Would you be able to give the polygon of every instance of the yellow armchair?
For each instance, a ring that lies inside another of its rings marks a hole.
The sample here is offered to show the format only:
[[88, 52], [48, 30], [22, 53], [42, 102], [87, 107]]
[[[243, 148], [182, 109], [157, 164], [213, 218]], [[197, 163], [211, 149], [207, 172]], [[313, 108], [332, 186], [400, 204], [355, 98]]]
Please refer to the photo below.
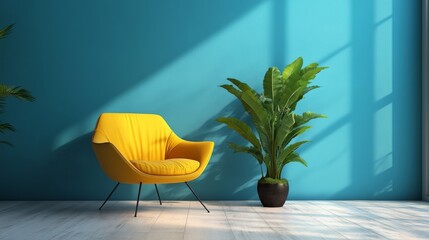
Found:
[[108, 196], [99, 209], [101, 209], [109, 199], [120, 183], [135, 184], [139, 184], [139, 188], [135, 213], [136, 218], [142, 183], [154, 184], [160, 204], [162, 204], [158, 189], [156, 184], [167, 183], [185, 183], [204, 208], [209, 212], [207, 208], [198, 197], [188, 183], [201, 175], [205, 169], [211, 156], [214, 146], [214, 142], [192, 142], [183, 140], [176, 135], [161, 116], [153, 114], [109, 113], [104, 113], [99, 117], [92, 140], [92, 144], [97, 158], [103, 170], [109, 178], [118, 183]]

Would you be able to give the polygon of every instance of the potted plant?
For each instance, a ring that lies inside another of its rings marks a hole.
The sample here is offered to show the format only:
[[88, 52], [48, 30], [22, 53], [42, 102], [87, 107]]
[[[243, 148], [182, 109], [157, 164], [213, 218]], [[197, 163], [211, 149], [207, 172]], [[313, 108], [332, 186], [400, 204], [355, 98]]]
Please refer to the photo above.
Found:
[[[0, 112], [1, 114], [4, 110], [6, 97], [13, 97], [17, 98], [21, 100], [30, 101], [34, 101], [35, 99], [31, 94], [30, 92], [25, 89], [21, 87], [9, 86], [5, 84], [1, 83], [0, 84]], [[15, 130], [14, 126], [9, 123], [5, 123], [1, 121], [0, 122], [0, 133], [4, 133], [6, 131], [15, 131]], [[0, 30], [0, 39], [2, 39], [6, 37], [11, 31], [13, 27], [13, 24], [1, 29]], [[7, 141], [1, 140], [0, 139], [0, 144], [4, 144], [11, 145], [11, 143]]]
[[[295, 112], [297, 104], [307, 93], [320, 87], [315, 85], [310, 85], [315, 76], [326, 67], [319, 67], [317, 63], [313, 63], [303, 68], [303, 59], [299, 57], [280, 72], [277, 67], [270, 67], [265, 74], [263, 81], [263, 93], [258, 93], [248, 85], [236, 79], [227, 78], [233, 85], [226, 84], [220, 86], [236, 97], [241, 103], [245, 110], [249, 114], [257, 134], [253, 131], [251, 126], [236, 118], [230, 117], [221, 117], [216, 120], [225, 124], [250, 143], [250, 146], [243, 146], [232, 143], [227, 143], [234, 151], [251, 154], [257, 160], [261, 167], [261, 178], [258, 182], [258, 195], [264, 207], [279, 207], [283, 206], [287, 198], [289, 187], [288, 181], [281, 174], [284, 166], [292, 162], [297, 162], [307, 166], [306, 161], [297, 153], [297, 149], [308, 141], [304, 140], [293, 142], [294, 138], [302, 134], [312, 127], [305, 124], [316, 118], [325, 118], [324, 115], [311, 112], [306, 112], [299, 114]], [[262, 165], [266, 167], [265, 174]]]

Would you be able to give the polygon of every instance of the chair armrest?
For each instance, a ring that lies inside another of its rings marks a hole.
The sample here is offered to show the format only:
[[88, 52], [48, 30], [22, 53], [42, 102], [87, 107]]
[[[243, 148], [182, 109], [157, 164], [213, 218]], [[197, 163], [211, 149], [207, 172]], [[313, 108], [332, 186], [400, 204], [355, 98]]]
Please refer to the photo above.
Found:
[[140, 172], [126, 159], [122, 155], [117, 149], [114, 145], [108, 142], [102, 143], [93, 143], [92, 144], [97, 158], [102, 168], [108, 177], [115, 181], [123, 183], [140, 183]]
[[183, 158], [192, 159], [200, 162], [200, 169], [201, 167], [205, 168], [212, 154], [214, 146], [214, 142], [209, 141], [203, 142], [199, 142], [183, 141], [174, 147], [167, 156], [167, 159], [176, 158]]

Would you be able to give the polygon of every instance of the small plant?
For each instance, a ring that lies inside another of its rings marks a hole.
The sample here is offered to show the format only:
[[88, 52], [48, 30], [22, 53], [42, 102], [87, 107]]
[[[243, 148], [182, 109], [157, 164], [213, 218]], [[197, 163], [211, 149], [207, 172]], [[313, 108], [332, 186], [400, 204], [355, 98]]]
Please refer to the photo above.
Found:
[[[281, 173], [285, 165], [295, 161], [307, 166], [307, 162], [296, 152], [298, 148], [309, 141], [304, 141], [292, 142], [293, 139], [307, 131], [311, 126], [305, 125], [311, 120], [318, 118], [326, 118], [324, 115], [311, 112], [305, 112], [301, 114], [294, 113], [298, 102], [309, 92], [320, 87], [316, 85], [309, 85], [319, 72], [327, 67], [319, 67], [317, 63], [313, 63], [303, 68], [303, 59], [299, 57], [282, 71], [281, 73], [277, 67], [270, 67], [266, 73], [263, 80], [263, 93], [258, 93], [248, 85], [236, 79], [227, 78], [233, 85], [226, 84], [221, 86], [236, 97], [240, 101], [246, 112], [250, 115], [255, 130], [256, 128], [257, 136], [250, 126], [237, 118], [229, 117], [218, 118], [217, 121], [225, 124], [250, 143], [250, 146], [243, 146], [232, 143], [228, 144], [235, 152], [239, 152], [251, 154], [260, 164], [262, 177], [260, 181], [267, 183], [287, 183], [287, 180], [281, 178]], [[264, 163], [266, 167], [266, 173], [264, 174], [262, 166]]]
[[[9, 97], [13, 97], [26, 101], [34, 101], [35, 99], [31, 94], [30, 92], [25, 89], [21, 87], [9, 86], [5, 84], [1, 83], [0, 84], [0, 113], [3, 113], [5, 108], [6, 98]], [[0, 133], [4, 134], [7, 131], [15, 131], [15, 130], [14, 126], [9, 123], [5, 123], [1, 121], [0, 122]], [[1, 29], [0, 30], [0, 39], [2, 39], [6, 37], [11, 31], [13, 27], [13, 24]], [[7, 141], [1, 140], [0, 139], [0, 144], [6, 144], [11, 146], [11, 143]]]

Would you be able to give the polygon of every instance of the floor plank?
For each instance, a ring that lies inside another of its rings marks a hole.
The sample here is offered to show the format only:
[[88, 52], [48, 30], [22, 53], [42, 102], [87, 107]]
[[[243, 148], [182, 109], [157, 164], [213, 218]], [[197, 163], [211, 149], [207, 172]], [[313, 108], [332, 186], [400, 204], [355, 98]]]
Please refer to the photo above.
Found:
[[283, 208], [265, 208], [257, 201], [209, 201], [204, 204], [211, 210], [208, 214], [198, 201], [165, 201], [160, 206], [158, 201], [140, 201], [138, 216], [134, 218], [135, 201], [110, 201], [99, 211], [100, 201], [0, 201], [0, 239], [85, 239], [154, 240], [159, 239], [202, 240], [250, 240], [254, 239], [263, 240], [283, 239], [287, 240], [340, 239], [429, 239], [429, 203], [413, 201], [287, 201]]
[[278, 239], [282, 239], [281, 234], [273, 229], [264, 219], [260, 217], [258, 213], [253, 210], [253, 206], [254, 206], [260, 203], [256, 202], [250, 202], [242, 201], [244, 202], [227, 201], [229, 202], [224, 202], [225, 206], [225, 213], [234, 235], [236, 240], [263, 240]]
[[224, 211], [224, 205], [220, 202], [210, 202], [205, 204], [209, 209], [211, 213], [207, 213], [203, 206], [198, 202], [192, 202], [189, 211], [186, 224], [184, 239], [187, 240], [197, 240], [201, 239], [208, 240], [235, 240], [235, 238]]

